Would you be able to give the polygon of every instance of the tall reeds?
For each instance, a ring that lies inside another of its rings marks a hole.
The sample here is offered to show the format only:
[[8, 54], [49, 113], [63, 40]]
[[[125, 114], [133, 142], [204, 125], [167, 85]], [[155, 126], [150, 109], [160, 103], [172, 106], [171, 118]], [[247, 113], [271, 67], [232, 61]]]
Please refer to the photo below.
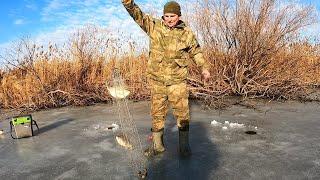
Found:
[[[254, 98], [259, 97], [277, 99], [292, 99], [304, 97], [310, 88], [319, 88], [320, 82], [320, 47], [318, 43], [301, 38], [300, 30], [306, 26], [314, 23], [313, 9], [309, 6], [297, 8], [291, 4], [277, 6], [280, 1], [272, 0], [200, 0], [194, 6], [195, 12], [188, 14], [188, 20], [197, 34], [203, 45], [204, 53], [211, 66], [210, 71], [212, 75], [208, 82], [202, 82], [201, 73], [193, 64], [189, 70], [190, 74], [188, 81], [192, 98], [198, 98], [212, 104], [223, 97], [229, 95]], [[115, 67], [119, 68], [125, 82], [131, 92], [129, 99], [138, 100], [147, 100], [150, 95], [145, 73], [148, 59], [146, 51], [139, 55], [135, 53], [136, 45], [119, 40], [111, 36], [111, 32], [97, 26], [89, 25], [75, 33], [64, 45], [57, 45], [53, 42], [44, 45], [36, 44], [27, 38], [23, 38], [1, 59], [5, 62], [5, 67], [0, 72], [0, 108], [20, 108], [31, 110], [72, 105], [88, 105], [98, 102], [107, 102], [112, 99], [107, 92], [106, 85], [110, 85], [112, 72]], [[129, 47], [127, 53], [119, 53], [124, 45]]]

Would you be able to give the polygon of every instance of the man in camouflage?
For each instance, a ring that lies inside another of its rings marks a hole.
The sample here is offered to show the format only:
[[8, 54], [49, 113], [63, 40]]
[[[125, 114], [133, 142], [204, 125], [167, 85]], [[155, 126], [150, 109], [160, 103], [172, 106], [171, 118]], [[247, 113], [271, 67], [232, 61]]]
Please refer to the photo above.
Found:
[[179, 131], [179, 150], [181, 155], [186, 156], [191, 154], [188, 138], [189, 130], [189, 116], [188, 91], [186, 82], [188, 71], [187, 67], [192, 59], [198, 67], [202, 69], [202, 74], [205, 80], [209, 78], [210, 74], [208, 70], [208, 64], [203, 57], [200, 47], [192, 30], [186, 26], [184, 22], [180, 20], [181, 12], [180, 6], [176, 1], [171, 1], [165, 4], [162, 19], [156, 19], [142, 12], [140, 8], [134, 3], [134, 0], [122, 0], [123, 5], [135, 21], [147, 34], [150, 38], [150, 47], [149, 58], [147, 66], [147, 71], [148, 77], [151, 87], [151, 102], [152, 130], [153, 143], [145, 152], [146, 156], [156, 155], [166, 151], [163, 142], [163, 136], [165, 121], [169, 103], [172, 107]]

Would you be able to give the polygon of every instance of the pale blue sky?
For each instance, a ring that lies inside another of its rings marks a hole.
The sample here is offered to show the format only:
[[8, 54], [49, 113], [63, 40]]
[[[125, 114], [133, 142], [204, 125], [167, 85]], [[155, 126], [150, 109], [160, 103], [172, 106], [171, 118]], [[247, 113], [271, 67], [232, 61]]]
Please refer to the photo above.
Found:
[[[1, 4], [0, 9], [0, 48], [6, 47], [11, 42], [24, 36], [30, 36], [37, 41], [43, 42], [64, 40], [69, 36], [70, 32], [74, 31], [85, 24], [91, 23], [96, 24], [114, 31], [129, 31], [136, 33], [140, 36], [145, 36], [133, 22], [121, 4], [121, 0], [46, 0], [0, 0]], [[143, 10], [147, 12], [153, 12], [157, 14], [161, 13], [163, 5], [168, 1], [166, 0], [136, 0], [136, 3], [140, 5]], [[313, 4], [320, 10], [320, 0], [295, 0], [295, 2], [304, 5]], [[319, 25], [315, 25], [307, 30], [311, 33], [317, 34], [320, 30], [318, 30]], [[176, 0], [182, 4], [187, 3], [193, 0], [186, 0], [182, 1]]]

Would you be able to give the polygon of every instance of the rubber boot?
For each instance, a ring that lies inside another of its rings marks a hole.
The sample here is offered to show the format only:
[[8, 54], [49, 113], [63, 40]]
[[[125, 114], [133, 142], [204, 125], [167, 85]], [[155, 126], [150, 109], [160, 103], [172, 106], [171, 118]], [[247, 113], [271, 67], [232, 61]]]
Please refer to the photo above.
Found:
[[151, 146], [144, 151], [145, 156], [149, 157], [157, 155], [163, 153], [165, 150], [163, 143], [163, 137], [164, 129], [161, 130], [156, 132], [152, 131], [152, 142]]
[[191, 156], [192, 152], [191, 154], [191, 149], [189, 145], [189, 127], [187, 126], [183, 128], [179, 128], [179, 150], [180, 156], [184, 157], [188, 157]]

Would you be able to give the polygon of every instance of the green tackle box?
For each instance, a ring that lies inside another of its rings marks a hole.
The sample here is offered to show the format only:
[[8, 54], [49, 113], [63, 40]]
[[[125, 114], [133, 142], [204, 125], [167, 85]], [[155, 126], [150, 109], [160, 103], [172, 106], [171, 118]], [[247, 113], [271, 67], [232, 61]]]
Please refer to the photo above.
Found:
[[31, 115], [29, 114], [27, 115], [23, 115], [15, 116], [10, 119], [10, 129], [11, 137], [15, 139], [27, 137], [30, 137], [34, 135], [33, 125], [35, 125], [39, 131], [39, 129], [37, 123], [33, 120]]

